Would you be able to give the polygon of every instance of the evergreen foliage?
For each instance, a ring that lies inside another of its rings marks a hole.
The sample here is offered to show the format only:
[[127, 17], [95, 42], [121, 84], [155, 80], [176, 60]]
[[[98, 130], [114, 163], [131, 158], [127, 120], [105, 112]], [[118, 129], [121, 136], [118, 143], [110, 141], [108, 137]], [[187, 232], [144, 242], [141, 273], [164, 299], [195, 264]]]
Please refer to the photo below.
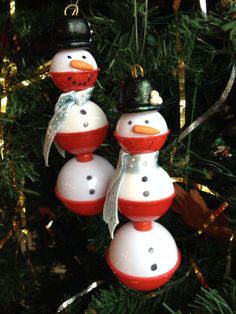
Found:
[[[236, 314], [236, 300], [235, 243], [230, 247], [228, 241], [223, 241], [208, 235], [196, 236], [196, 231], [186, 224], [180, 215], [171, 210], [159, 221], [172, 233], [182, 253], [182, 261], [179, 269], [171, 280], [163, 287], [150, 293], [133, 291], [120, 284], [107, 266], [105, 255], [110, 239], [107, 227], [100, 216], [91, 218], [77, 216], [68, 211], [53, 194], [57, 175], [65, 161], [71, 158], [68, 153], [64, 161], [53, 146], [50, 153], [49, 168], [45, 167], [42, 156], [42, 147], [47, 126], [60, 93], [49, 79], [37, 81], [24, 88], [18, 88], [8, 93], [7, 113], [0, 115], [0, 121], [4, 131], [5, 154], [0, 163], [0, 240], [6, 237], [15, 219], [21, 221], [20, 213], [15, 210], [23, 177], [25, 181], [23, 193], [26, 197], [26, 210], [29, 245], [28, 250], [21, 236], [21, 225], [0, 250], [0, 301], [2, 314], [32, 314], [36, 313], [49, 314], [56, 313], [61, 303], [96, 281], [102, 279], [103, 285], [80, 297], [65, 309], [64, 313], [109, 314], [173, 313], [178, 314], [221, 313]], [[110, 128], [107, 138], [97, 152], [116, 166], [119, 146], [112, 134], [119, 116], [116, 108], [120, 95], [120, 83], [130, 72], [131, 65], [135, 63], [141, 64], [147, 76], [151, 78], [165, 102], [161, 111], [171, 131], [168, 141], [160, 154], [160, 164], [172, 177], [182, 177], [188, 180], [188, 187], [182, 185], [187, 191], [196, 183], [202, 184], [219, 193], [219, 197], [204, 192], [200, 192], [210, 210], [217, 209], [226, 199], [230, 204], [219, 221], [223, 231], [227, 226], [235, 232], [236, 220], [235, 207], [236, 203], [235, 172], [236, 161], [235, 130], [236, 115], [234, 95], [235, 85], [220, 110], [178, 144], [172, 165], [170, 159], [174, 141], [180, 133], [179, 122], [179, 111], [178, 62], [181, 54], [185, 62], [187, 111], [185, 124], [190, 125], [219, 99], [229, 79], [235, 55], [236, 41], [236, 1], [210, 1], [207, 18], [202, 15], [197, 1], [182, 1], [178, 15], [174, 15], [171, 1], [80, 0], [80, 14], [88, 18], [94, 32], [92, 39], [95, 57], [101, 69], [92, 98], [106, 113]], [[36, 1], [20, 0], [16, 2], [16, 19], [9, 19], [9, 1], [0, 0], [0, 58], [6, 56], [17, 65], [17, 74], [9, 83], [14, 85], [35, 75], [35, 70], [54, 55], [52, 27], [56, 19], [61, 16], [67, 3], [63, 1]], [[204, 288], [191, 267], [190, 258], [196, 262], [210, 288]], [[228, 148], [231, 156], [215, 153], [220, 145]], [[176, 48], [176, 37], [178, 33], [181, 45], [179, 53]], [[120, 217], [120, 225], [127, 221]]]

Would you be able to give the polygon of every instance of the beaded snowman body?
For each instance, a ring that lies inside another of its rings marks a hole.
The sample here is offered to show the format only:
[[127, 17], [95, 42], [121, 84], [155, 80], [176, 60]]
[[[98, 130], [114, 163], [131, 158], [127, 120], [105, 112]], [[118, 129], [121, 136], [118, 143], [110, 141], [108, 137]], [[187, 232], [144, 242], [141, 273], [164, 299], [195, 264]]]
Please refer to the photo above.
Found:
[[48, 159], [51, 144], [54, 142], [59, 152], [64, 156], [66, 152], [76, 155], [63, 166], [58, 176], [55, 191], [57, 196], [64, 204], [67, 208], [76, 213], [82, 215], [95, 215], [101, 213], [105, 199], [107, 189], [114, 172], [114, 170], [110, 163], [103, 158], [92, 153], [102, 144], [106, 136], [108, 127], [108, 122], [105, 113], [97, 104], [90, 100], [98, 74], [99, 70], [95, 59], [90, 51], [90, 29], [87, 21], [76, 16], [71, 17], [66, 17], [58, 22], [55, 27], [55, 32], [59, 50], [54, 56], [51, 63], [50, 72], [53, 82], [62, 92], [55, 107], [54, 114], [49, 124], [44, 143], [44, 156], [46, 165], [48, 165]]
[[173, 185], [169, 176], [158, 164], [159, 151], [164, 144], [169, 130], [163, 117], [157, 110], [162, 101], [157, 91], [153, 90], [151, 84], [145, 77], [128, 79], [123, 90], [123, 102], [119, 107], [123, 113], [118, 121], [114, 134], [121, 147], [117, 168], [108, 190], [103, 213], [104, 220], [108, 223], [112, 239], [114, 230], [118, 222], [117, 210], [132, 221], [121, 227], [115, 234], [108, 249], [107, 260], [110, 267], [121, 282], [134, 289], [141, 290], [153, 290], [165, 284], [173, 275], [180, 263], [180, 254], [173, 238], [167, 229], [154, 221], [166, 213], [175, 195]]

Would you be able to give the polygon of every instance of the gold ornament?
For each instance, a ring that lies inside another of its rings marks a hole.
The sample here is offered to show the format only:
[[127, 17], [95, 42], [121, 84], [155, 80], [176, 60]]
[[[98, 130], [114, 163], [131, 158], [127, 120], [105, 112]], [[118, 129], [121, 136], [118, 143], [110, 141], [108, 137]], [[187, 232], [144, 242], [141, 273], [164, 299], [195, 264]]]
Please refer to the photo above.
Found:
[[6, 57], [3, 58], [1, 73], [0, 74], [0, 84], [2, 88], [0, 106], [0, 113], [6, 113], [7, 106], [8, 100], [8, 96], [10, 89], [10, 82], [13, 76], [14, 77], [16, 75], [17, 69], [16, 64], [12, 62]]
[[193, 259], [190, 259], [190, 263], [196, 276], [197, 277], [204, 288], [209, 288], [208, 284], [207, 283], [205, 278], [197, 265]]

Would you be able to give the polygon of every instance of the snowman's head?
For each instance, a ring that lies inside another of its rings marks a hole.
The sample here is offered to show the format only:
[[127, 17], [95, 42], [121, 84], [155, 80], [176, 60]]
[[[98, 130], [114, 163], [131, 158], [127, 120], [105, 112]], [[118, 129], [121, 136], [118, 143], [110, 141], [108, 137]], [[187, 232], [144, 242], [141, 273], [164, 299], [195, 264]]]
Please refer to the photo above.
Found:
[[97, 64], [92, 54], [88, 51], [84, 49], [74, 48], [72, 49], [68, 49], [62, 50], [55, 54], [53, 58], [51, 63], [50, 72], [79, 72], [84, 71], [97, 70]]
[[53, 58], [51, 63], [50, 72], [52, 80], [57, 87], [64, 92], [77, 91], [83, 90], [88, 88], [94, 85], [96, 81], [98, 74], [99, 70], [96, 62], [92, 54], [88, 51], [84, 49], [74, 48], [59, 51]]
[[132, 138], [137, 137], [144, 137], [158, 135], [163, 134], [168, 132], [168, 128], [165, 120], [159, 112], [155, 111], [146, 111], [148, 112], [130, 113], [126, 113], [122, 115], [118, 121], [116, 128], [116, 132], [119, 136]]

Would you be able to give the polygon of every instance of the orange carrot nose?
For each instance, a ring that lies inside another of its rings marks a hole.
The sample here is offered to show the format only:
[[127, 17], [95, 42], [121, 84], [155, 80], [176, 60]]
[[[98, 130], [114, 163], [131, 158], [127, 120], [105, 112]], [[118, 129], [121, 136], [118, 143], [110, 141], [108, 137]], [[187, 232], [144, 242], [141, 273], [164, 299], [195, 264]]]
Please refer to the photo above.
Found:
[[159, 134], [160, 132], [160, 131], [152, 127], [140, 125], [134, 125], [132, 129], [133, 131], [134, 132], [139, 134], [150, 135]]
[[73, 60], [70, 62], [70, 66], [77, 69], [84, 70], [92, 70], [93, 68], [94, 67], [90, 64], [80, 60]]

